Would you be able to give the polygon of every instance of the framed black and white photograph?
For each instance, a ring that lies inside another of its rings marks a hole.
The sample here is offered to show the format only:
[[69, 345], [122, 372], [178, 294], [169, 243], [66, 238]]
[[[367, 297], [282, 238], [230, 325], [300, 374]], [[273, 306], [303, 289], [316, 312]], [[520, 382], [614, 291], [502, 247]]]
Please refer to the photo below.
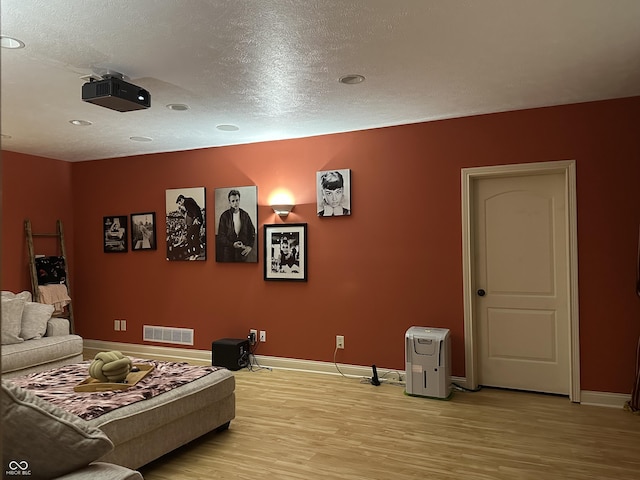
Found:
[[170, 261], [206, 261], [206, 219], [205, 202], [206, 194], [205, 187], [194, 187], [192, 188], [166, 189], [166, 235], [167, 251], [166, 258]]
[[156, 237], [156, 229], [155, 212], [149, 212], [147, 213], [137, 213], [131, 214], [131, 225], [132, 251], [147, 250], [156, 250], [157, 246]]
[[298, 224], [276, 224], [264, 225], [264, 280], [301, 281], [307, 281], [307, 223]]
[[103, 247], [105, 253], [123, 253], [128, 251], [128, 237], [127, 226], [128, 218], [125, 214], [124, 216], [107, 216], [103, 217]]
[[216, 188], [214, 197], [215, 203], [215, 236], [216, 262], [233, 262], [254, 263], [258, 262], [257, 234], [258, 216], [257, 187], [253, 186]]
[[316, 173], [317, 187], [317, 215], [321, 217], [345, 216], [351, 215], [351, 173], [350, 169], [342, 169], [338, 170], [320, 171]]

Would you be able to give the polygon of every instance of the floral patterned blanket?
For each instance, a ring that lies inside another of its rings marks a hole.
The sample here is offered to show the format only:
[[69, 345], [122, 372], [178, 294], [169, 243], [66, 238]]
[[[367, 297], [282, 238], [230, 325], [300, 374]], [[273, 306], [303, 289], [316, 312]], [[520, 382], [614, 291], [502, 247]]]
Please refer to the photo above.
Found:
[[93, 392], [75, 392], [74, 387], [84, 381], [88, 376], [89, 361], [66, 366], [47, 371], [9, 379], [15, 384], [28, 390], [64, 410], [76, 415], [85, 420], [91, 420], [118, 408], [153, 397], [193, 381], [222, 368], [214, 366], [198, 366], [190, 365], [185, 362], [165, 362], [132, 358], [133, 363], [154, 365], [154, 369], [135, 385], [125, 390], [120, 390]]

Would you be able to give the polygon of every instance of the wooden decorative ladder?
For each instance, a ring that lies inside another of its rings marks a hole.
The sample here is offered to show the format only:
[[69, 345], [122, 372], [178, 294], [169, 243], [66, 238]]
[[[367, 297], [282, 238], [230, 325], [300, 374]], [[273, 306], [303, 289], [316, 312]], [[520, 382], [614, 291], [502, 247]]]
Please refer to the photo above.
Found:
[[[65, 283], [71, 299], [71, 289], [67, 258], [64, 237], [64, 232], [61, 220], [57, 220], [57, 228], [55, 233], [34, 233], [29, 219], [25, 219], [25, 225], [26, 239], [29, 258], [29, 267], [34, 301], [40, 302], [40, 293], [38, 287], [38, 279], [35, 259], [34, 242], [34, 237], [57, 237], [58, 243], [59, 255], [63, 258], [65, 271]], [[69, 320], [71, 333], [75, 333], [72, 301], [65, 308], [64, 312], [56, 316], [65, 318]]]

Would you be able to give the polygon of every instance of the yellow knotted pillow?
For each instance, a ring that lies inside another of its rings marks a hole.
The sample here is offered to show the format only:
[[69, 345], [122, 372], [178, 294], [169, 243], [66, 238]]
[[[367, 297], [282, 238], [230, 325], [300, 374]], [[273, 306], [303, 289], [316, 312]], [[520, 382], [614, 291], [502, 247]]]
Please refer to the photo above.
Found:
[[115, 383], [124, 381], [131, 369], [132, 363], [130, 359], [118, 351], [111, 351], [107, 352], [99, 352], [89, 366], [89, 375], [94, 378], [102, 382], [110, 382]]

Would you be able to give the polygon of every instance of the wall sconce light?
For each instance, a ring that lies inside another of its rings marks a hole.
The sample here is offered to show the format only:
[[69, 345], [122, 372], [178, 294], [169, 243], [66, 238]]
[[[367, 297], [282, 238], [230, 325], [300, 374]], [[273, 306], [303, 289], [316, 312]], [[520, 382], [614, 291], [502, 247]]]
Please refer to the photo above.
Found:
[[282, 204], [280, 205], [271, 205], [271, 206], [275, 213], [281, 217], [287, 217], [289, 213], [293, 210], [294, 206], [295, 205], [286, 205]]

